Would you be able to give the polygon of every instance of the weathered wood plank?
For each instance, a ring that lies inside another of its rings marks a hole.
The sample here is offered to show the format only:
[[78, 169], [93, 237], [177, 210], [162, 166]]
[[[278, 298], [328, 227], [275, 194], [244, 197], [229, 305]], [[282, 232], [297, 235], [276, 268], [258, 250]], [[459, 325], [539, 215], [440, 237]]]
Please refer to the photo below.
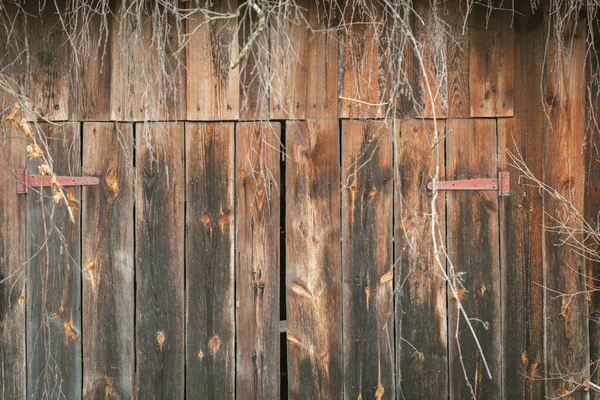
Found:
[[[185, 27], [171, 14], [159, 8], [148, 10], [154, 3], [148, 2], [138, 8], [132, 8], [130, 2], [117, 0], [111, 24], [112, 33], [111, 42], [111, 101], [110, 116], [111, 120], [124, 121], [165, 120], [184, 119], [186, 114], [186, 76], [184, 67], [186, 53], [185, 49], [176, 54], [182, 44], [179, 39], [183, 37]], [[159, 30], [153, 30], [153, 24], [150, 12], [164, 13], [165, 21]]]
[[[75, 218], [75, 223], [71, 222], [65, 202], [55, 204], [52, 199], [52, 189], [30, 189], [27, 198], [27, 285], [27, 398], [80, 398], [82, 390], [81, 317], [81, 282], [79, 205], [81, 188], [71, 187], [65, 190]], [[38, 139], [46, 154], [53, 158], [52, 169], [56, 175], [80, 175], [80, 123], [69, 123], [59, 126], [43, 123], [39, 126], [46, 138], [47, 147]], [[34, 174], [38, 174], [39, 158], [27, 162], [28, 169]]]
[[[443, 19], [447, 24], [448, 34], [450, 38], [447, 43], [447, 50], [446, 61], [447, 65], [448, 105], [448, 118], [470, 118], [470, 88], [469, 84], [470, 66], [470, 41], [469, 26], [466, 7], [466, 3], [459, 0], [452, 1], [447, 1], [442, 8]], [[464, 22], [466, 17], [467, 23]]]
[[[206, 16], [198, 15], [187, 20], [187, 34], [191, 35], [188, 45], [187, 60], [188, 82], [187, 103], [187, 118], [191, 120], [235, 120], [239, 118], [239, 109], [240, 105], [239, 96], [240, 85], [239, 76], [239, 66], [234, 69], [230, 68], [232, 61], [238, 57], [238, 40], [236, 19], [219, 19], [206, 23]], [[211, 10], [221, 13], [234, 13], [237, 7], [237, 0], [215, 0], [211, 6]]]
[[341, 267], [340, 252], [341, 248], [340, 201], [339, 129], [337, 120], [287, 122], [286, 133], [286, 297], [289, 397], [293, 399], [341, 399], [343, 392], [342, 380]]
[[[113, 20], [100, 14], [93, 14], [86, 25], [78, 28], [80, 35], [84, 35], [81, 51], [77, 59], [77, 63], [74, 67], [73, 120], [109, 120], [110, 116], [112, 52], [111, 48], [111, 40], [114, 35], [113, 30]], [[108, 14], [110, 11], [107, 3], [100, 3], [106, 10], [97, 10]]]
[[308, 6], [308, 22], [313, 31], [309, 31], [307, 39], [307, 77], [306, 118], [313, 119], [328, 119], [337, 117], [338, 101], [338, 72], [339, 44], [337, 33], [334, 29], [339, 23], [339, 11], [333, 6], [310, 0]]
[[394, 325], [393, 280], [389, 278], [393, 273], [392, 224], [393, 178], [391, 136], [391, 123], [382, 121], [344, 121], [342, 127], [342, 180], [343, 190], [342, 201], [343, 341], [344, 367], [344, 396], [348, 399], [394, 397], [395, 390], [394, 375]]
[[500, 244], [502, 292], [503, 371], [502, 373], [504, 399], [539, 399], [545, 397], [543, 380], [544, 356], [543, 333], [544, 329], [543, 308], [543, 290], [541, 286], [543, 280], [542, 244], [543, 204], [539, 190], [519, 178], [521, 173], [514, 165], [507, 151], [520, 156], [534, 175], [542, 177], [543, 155], [543, 133], [546, 126], [545, 117], [541, 111], [540, 80], [542, 76], [542, 69], [545, 39], [541, 11], [533, 15], [528, 4], [522, 3], [519, 7], [519, 15], [515, 14], [515, 81], [514, 118], [498, 119], [498, 140], [500, 160], [500, 169], [511, 173], [511, 196], [500, 199]]
[[25, 316], [26, 272], [24, 264], [26, 260], [25, 250], [26, 236], [26, 198], [15, 193], [15, 169], [25, 167], [26, 143], [19, 135], [19, 133], [7, 124], [2, 124], [0, 130], [0, 188], [0, 210], [0, 274], [0, 361], [0, 392], [3, 398], [10, 399], [17, 399], [26, 398], [26, 325]]
[[234, 155], [234, 123], [186, 123], [186, 130], [186, 230], [186, 394], [187, 398], [234, 398], [235, 372], [234, 243], [233, 193]]
[[[585, 25], [578, 20], [577, 29], [557, 38], [554, 32], [555, 18], [560, 18], [560, 10], [556, 16], [553, 9], [551, 17], [544, 13], [544, 30], [552, 29], [546, 52], [544, 106], [550, 125], [544, 138], [545, 158], [543, 170], [543, 181], [571, 202], [578, 212], [583, 212], [584, 202], [584, 159], [583, 148], [584, 140], [585, 80], [583, 75], [586, 51], [585, 36]], [[572, 389], [575, 382], [580, 383], [589, 376], [588, 306], [585, 295], [561, 296], [557, 293], [568, 294], [581, 293], [585, 288], [585, 267], [583, 257], [568, 245], [559, 245], [569, 230], [564, 228], [559, 230], [546, 229], [543, 242], [544, 262], [544, 288], [546, 288], [544, 304], [545, 338], [545, 373], [554, 376], [562, 376], [564, 380], [545, 380], [546, 396], [553, 395], [561, 388]], [[544, 227], [557, 226], [557, 221], [565, 221], [567, 210], [551, 193], [544, 193]], [[570, 397], [574, 398], [587, 398], [587, 392], [580, 390]], [[582, 237], [576, 232], [574, 239]], [[570, 20], [564, 22], [571, 25], [574, 21]]]
[[132, 178], [133, 158], [133, 129], [131, 124], [95, 123], [85, 123], [83, 133], [83, 175], [100, 177], [100, 187], [83, 187], [82, 212], [83, 337], [83, 397], [87, 399], [95, 398], [120, 399], [133, 397], [134, 359], [134, 219], [134, 203]]
[[475, 4], [470, 15], [469, 44], [470, 63], [469, 67], [470, 117], [490, 117], [513, 116], [514, 68], [514, 28], [512, 23], [513, 13], [501, 10], [497, 10], [488, 15], [490, 9], [486, 6]]
[[[461, 275], [453, 281], [458, 293], [449, 293], [449, 320], [450, 396], [459, 399], [472, 397], [465, 379], [466, 374], [476, 398], [501, 398], [502, 349], [501, 330], [498, 205], [498, 194], [494, 191], [467, 192], [447, 192], [448, 251], [452, 266], [448, 263], [448, 272], [451, 277]], [[447, 179], [497, 178], [497, 164], [496, 121], [489, 119], [470, 120], [465, 119], [447, 121]], [[472, 324], [490, 369], [492, 380], [488, 376], [481, 355], [464, 318], [458, 310], [457, 297], [460, 301]]]
[[340, 85], [338, 89], [340, 98], [338, 118], [382, 118], [385, 114], [386, 91], [383, 79], [387, 74], [380, 72], [380, 67], [384, 64], [378, 43], [382, 35], [383, 25], [381, 18], [382, 12], [379, 5], [372, 5], [369, 12], [353, 12], [353, 7], [362, 7], [358, 5], [349, 4], [346, 11], [347, 24], [341, 31], [339, 37], [341, 49], [340, 54], [342, 58], [340, 65]]
[[136, 167], [137, 175], [135, 215], [136, 259], [136, 365], [135, 396], [141, 398], [159, 398], [182, 399], [184, 395], [184, 251], [184, 123], [151, 123], [136, 125]]
[[[436, 162], [440, 164], [440, 180], [444, 179], [444, 164], [443, 141], [439, 143], [441, 147], [438, 160], [436, 149], [431, 147], [436, 127], [433, 120], [406, 120], [397, 122], [395, 128], [396, 142], [396, 163], [395, 218], [396, 274], [395, 297], [397, 392], [407, 399], [418, 398], [442, 399], [448, 397], [448, 381], [446, 283], [436, 262], [431, 227], [431, 198], [428, 194], [427, 184], [435, 174]], [[445, 196], [441, 192], [436, 207], [438, 215], [439, 229], [445, 236]], [[437, 121], [438, 136], [444, 136], [444, 121]]]
[[[40, 4], [36, 2], [27, 2], [24, 6], [24, 10], [28, 13], [26, 25], [30, 59], [29, 72], [31, 103], [34, 109], [41, 117], [54, 121], [69, 120], [71, 104], [70, 99], [71, 56], [72, 48], [68, 41], [66, 33], [61, 22], [55, 3], [49, 3], [40, 11]], [[64, 12], [64, 8], [60, 8], [59, 12]]]
[[236, 208], [237, 212], [236, 239], [236, 353], [236, 397], [248, 399], [279, 398], [280, 351], [279, 333], [280, 275], [279, 269], [280, 217], [279, 191], [280, 177], [279, 157], [280, 139], [280, 125], [276, 123], [239, 123], [237, 127], [236, 160]]
[[3, 38], [0, 42], [0, 120], [4, 120], [3, 112], [8, 111], [8, 109], [18, 101], [21, 96], [25, 98], [29, 98], [29, 67], [26, 49], [27, 44], [24, 13], [13, 4], [3, 4], [0, 13], [0, 34]]

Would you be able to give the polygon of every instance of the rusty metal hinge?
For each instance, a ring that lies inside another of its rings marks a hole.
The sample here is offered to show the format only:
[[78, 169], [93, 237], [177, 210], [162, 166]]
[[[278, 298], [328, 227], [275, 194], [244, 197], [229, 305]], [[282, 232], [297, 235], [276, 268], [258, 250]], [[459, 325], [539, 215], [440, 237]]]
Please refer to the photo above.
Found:
[[[474, 179], [466, 180], [444, 181], [437, 182], [437, 190], [452, 190], [465, 191], [484, 190], [482, 191], [491, 190], [498, 190], [498, 196], [506, 197], [510, 195], [510, 173], [505, 171], [499, 171], [497, 180], [493, 178], [489, 179]], [[433, 181], [428, 183], [427, 187], [431, 190], [433, 189]]]
[[[17, 185], [16, 189], [18, 194], [28, 194], [28, 187], [49, 187], [53, 184], [51, 182], [52, 176], [30, 176], [27, 169], [17, 169]], [[61, 176], [57, 176], [56, 179], [59, 184], [64, 187], [75, 186], [93, 186], [99, 184], [99, 179], [96, 177], [81, 177]]]

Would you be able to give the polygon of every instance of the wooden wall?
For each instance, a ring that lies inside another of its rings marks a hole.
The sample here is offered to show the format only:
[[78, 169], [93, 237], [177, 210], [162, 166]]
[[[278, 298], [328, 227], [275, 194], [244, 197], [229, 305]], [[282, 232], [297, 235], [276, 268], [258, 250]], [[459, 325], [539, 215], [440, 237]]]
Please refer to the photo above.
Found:
[[[0, 144], [0, 389], [3, 398], [324, 398], [435, 398], [536, 399], [561, 396], [588, 398], [586, 378], [600, 384], [591, 362], [598, 359], [597, 297], [586, 291], [598, 268], [560, 243], [562, 235], [543, 229], [562, 216], [554, 198], [525, 183], [506, 152], [520, 153], [533, 174], [564, 194], [594, 222], [598, 208], [596, 141], [586, 133], [586, 103], [584, 71], [586, 61], [585, 24], [572, 33], [570, 53], [560, 53], [558, 39], [548, 33], [552, 16], [520, 4], [516, 14], [495, 11], [487, 22], [485, 9], [477, 7], [463, 26], [463, 2], [445, 2], [436, 20], [427, 1], [416, 1], [415, 8], [423, 20], [410, 19], [424, 57], [402, 48], [411, 94], [404, 84], [394, 86], [381, 43], [385, 26], [360, 14], [344, 16], [358, 23], [347, 29], [329, 29], [343, 17], [308, 0], [303, 11], [312, 31], [300, 25], [271, 26], [266, 32], [287, 32], [283, 35], [259, 36], [241, 68], [229, 69], [256, 20], [222, 20], [206, 24], [195, 18], [180, 27], [193, 34], [183, 52], [175, 39], [156, 47], [146, 36], [136, 39], [117, 29], [118, 13], [112, 19], [103, 66], [99, 68], [101, 51], [92, 45], [77, 66], [55, 13], [32, 10], [27, 22], [14, 24], [16, 30], [27, 30], [31, 57], [8, 66], [9, 49], [2, 49], [0, 60], [43, 118], [65, 124], [41, 123], [56, 174], [100, 176], [100, 186], [68, 189], [67, 197], [76, 211], [76, 224], [70, 223], [64, 205], [54, 205], [45, 190], [16, 196], [13, 169], [26, 167], [36, 174], [37, 160], [26, 160], [23, 133], [3, 123]], [[440, 192], [437, 244], [448, 251], [443, 271], [457, 278], [457, 292], [450, 289], [436, 265], [431, 226], [431, 197], [426, 187], [437, 167], [442, 179], [494, 178], [499, 170], [511, 172], [511, 196], [499, 198], [495, 192]], [[172, 68], [170, 82], [156, 80], [158, 66]], [[470, 318], [479, 343], [474, 342], [456, 298]], [[15, 103], [14, 96], [0, 94], [0, 112]], [[216, 3], [217, 11], [233, 11], [237, 4], [223, 0]]]

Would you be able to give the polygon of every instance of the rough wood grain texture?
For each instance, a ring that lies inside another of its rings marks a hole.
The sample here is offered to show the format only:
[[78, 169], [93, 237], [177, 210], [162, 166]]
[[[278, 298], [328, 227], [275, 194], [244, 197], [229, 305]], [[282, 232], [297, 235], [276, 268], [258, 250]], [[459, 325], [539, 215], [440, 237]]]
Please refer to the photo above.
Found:
[[[239, 91], [240, 97], [240, 119], [245, 120], [265, 120], [269, 118], [270, 111], [269, 88], [270, 71], [269, 50], [269, 35], [265, 34], [261, 34], [254, 41], [250, 47], [245, 57], [241, 60], [239, 68], [240, 72], [240, 87]], [[243, 47], [252, 33], [258, 28], [258, 19], [255, 12], [243, 15], [239, 20], [239, 36], [238, 34], [239, 47]], [[268, 31], [269, 22], [267, 21], [264, 28], [264, 32]]]
[[[502, 358], [498, 210], [498, 195], [496, 191], [452, 192], [447, 193], [448, 251], [454, 270], [448, 265], [449, 275], [462, 274], [457, 294], [449, 293], [449, 316], [450, 394], [452, 398], [460, 399], [472, 397], [465, 380], [466, 374], [477, 398], [493, 399], [501, 396], [501, 378]], [[466, 120], [448, 120], [447, 125], [447, 179], [497, 178], [497, 164], [496, 121], [488, 119]], [[488, 378], [483, 362], [472, 335], [463, 316], [459, 315], [456, 297], [459, 298], [471, 321], [491, 371], [492, 379]], [[459, 351], [462, 352], [462, 360], [467, 373], [463, 373]], [[455, 336], [458, 330], [458, 342]]]
[[151, 123], [136, 125], [136, 163], [137, 177], [135, 214], [136, 254], [136, 365], [135, 396], [143, 399], [160, 398], [183, 399], [184, 395], [184, 238], [184, 123]]
[[307, 99], [307, 63], [308, 59], [307, 46], [309, 30], [306, 25], [307, 11], [309, 0], [298, 0], [296, 10], [283, 9], [282, 12], [293, 12], [298, 15], [294, 17], [288, 16], [271, 19], [272, 35], [270, 39], [271, 53], [271, 69], [270, 115], [271, 119], [304, 119], [306, 115]]
[[[82, 390], [81, 319], [81, 282], [79, 205], [81, 189], [76, 186], [64, 190], [75, 217], [75, 223], [71, 222], [64, 200], [57, 204], [52, 201], [52, 189], [29, 189], [27, 196], [27, 283], [27, 398], [80, 398]], [[58, 175], [80, 175], [80, 126], [77, 122], [58, 126], [42, 123], [40, 127], [47, 139], [48, 146], [44, 151], [53, 157], [53, 171]], [[38, 174], [39, 159], [28, 161], [27, 166], [32, 174]]]
[[111, 39], [114, 35], [113, 19], [108, 19], [106, 26], [102, 15], [96, 14], [91, 17], [88, 25], [79, 28], [81, 35], [85, 35], [84, 45], [77, 57], [77, 63], [74, 67], [73, 120], [110, 120], [110, 115], [112, 54], [111, 49]]
[[25, 261], [26, 227], [26, 197], [16, 195], [14, 170], [25, 167], [26, 153], [25, 148], [26, 144], [8, 124], [3, 124], [0, 133], [0, 204], [0, 280], [0, 397], [8, 399], [17, 399], [26, 398], [26, 327], [25, 323], [26, 279]]
[[13, 4], [6, 4], [6, 2], [2, 4], [3, 9], [0, 13], [0, 34], [3, 38], [0, 42], [0, 69], [2, 76], [0, 79], [0, 120], [4, 120], [4, 116], [3, 112], [7, 111], [13, 104], [17, 102], [19, 96], [29, 97], [29, 62], [25, 50], [27, 45], [25, 32], [25, 21], [17, 7]]
[[382, 78], [387, 75], [381, 72], [383, 55], [380, 51], [378, 44], [382, 35], [383, 25], [381, 21], [381, 11], [379, 5], [374, 5], [369, 13], [352, 13], [353, 5], [347, 5], [346, 17], [347, 23], [340, 32], [340, 85], [338, 89], [340, 97], [338, 118], [382, 118], [385, 114], [386, 107], [383, 103], [387, 101], [386, 96], [385, 83]]
[[[128, 121], [184, 119], [186, 114], [186, 76], [184, 67], [185, 63], [186, 50], [174, 54], [182, 45], [177, 38], [182, 36], [185, 27], [170, 14], [166, 19], [161, 31], [153, 30], [151, 17], [147, 8], [131, 9], [131, 4], [123, 0], [117, 0], [111, 24], [113, 33], [111, 39], [111, 99], [110, 116], [111, 120]], [[152, 2], [147, 2], [145, 7], [152, 6]], [[134, 29], [141, 24], [143, 29]]]
[[[549, 117], [550, 126], [545, 135], [545, 161], [543, 171], [543, 181], [570, 201], [579, 212], [583, 212], [584, 200], [584, 122], [585, 80], [583, 75], [586, 49], [585, 40], [586, 33], [583, 21], [578, 21], [577, 30], [559, 38], [552, 34], [548, 44], [545, 77], [544, 107]], [[547, 374], [560, 374], [570, 381], [552, 380], [545, 382], [547, 396], [555, 393], [558, 388], [572, 389], [574, 382], [580, 382], [589, 377], [588, 303], [585, 296], [557, 296], [557, 293], [572, 294], [585, 290], [585, 269], [583, 257], [567, 245], [559, 245], [565, 238], [566, 229], [560, 232], [547, 230], [543, 241], [545, 302], [544, 312], [545, 330], [545, 369]], [[568, 214], [563, 206], [549, 194], [544, 194], [544, 226], [557, 226], [557, 221], [564, 221]], [[545, 31], [556, 22], [545, 14]], [[587, 398], [587, 393], [578, 390], [571, 398]]]
[[[396, 171], [395, 210], [396, 282], [395, 289], [397, 393], [401, 393], [406, 399], [421, 398], [440, 399], [448, 397], [447, 321], [446, 304], [446, 284], [435, 258], [431, 227], [431, 198], [428, 194], [427, 184], [435, 174], [436, 150], [431, 148], [435, 127], [433, 120], [407, 120], [398, 122], [395, 128], [396, 142]], [[441, 192], [436, 206], [440, 230], [445, 236], [445, 195]], [[439, 155], [440, 179], [444, 181], [444, 142], [442, 141]], [[444, 136], [444, 121], [437, 121], [438, 136]]]
[[306, 118], [313, 119], [328, 119], [337, 117], [338, 101], [338, 73], [339, 43], [336, 30], [332, 28], [339, 24], [339, 11], [330, 5], [309, 0], [308, 9], [308, 22], [314, 32], [309, 31], [307, 41], [307, 77]]
[[[29, 72], [31, 103], [35, 111], [41, 117], [54, 121], [61, 121], [68, 120], [70, 116], [70, 100], [71, 56], [71, 47], [68, 43], [67, 36], [61, 24], [56, 5], [61, 3], [46, 4], [45, 8], [40, 12], [38, 2], [27, 2], [23, 9], [29, 14], [26, 21], [30, 58]], [[60, 12], [64, 12], [64, 8], [60, 8]]]
[[186, 209], [186, 363], [186, 398], [211, 398], [230, 399], [234, 398], [235, 360], [234, 258], [234, 182], [234, 123], [186, 123]]
[[276, 123], [241, 123], [237, 125], [236, 162], [236, 261], [236, 398], [250, 399], [279, 398], [280, 351], [279, 335], [280, 275], [279, 268], [280, 170], [279, 163], [280, 125]]
[[467, 14], [466, 3], [459, 0], [446, 1], [442, 9], [442, 18], [447, 24], [448, 35], [453, 39], [448, 40], [446, 60], [447, 64], [448, 108], [448, 118], [470, 118], [470, 88], [469, 84], [470, 66], [470, 39], [468, 18], [465, 24], [465, 15]]
[[[206, 23], [206, 16], [194, 16], [187, 20], [187, 33], [192, 35], [189, 39], [187, 57], [188, 82], [187, 103], [187, 119], [192, 120], [238, 120], [240, 103], [239, 98], [240, 85], [239, 76], [239, 66], [232, 70], [229, 65], [238, 57], [238, 40], [236, 19], [219, 19]], [[237, 0], [215, 0], [210, 9], [220, 13], [234, 13], [237, 7]]]
[[393, 176], [392, 164], [391, 123], [380, 121], [344, 121], [342, 127], [342, 204], [343, 338], [344, 372], [344, 396], [349, 399], [394, 398], [395, 389], [394, 376], [394, 326], [393, 279], [389, 278], [393, 273], [392, 226]]
[[287, 263], [286, 272], [287, 348], [289, 391], [289, 399], [341, 399], [343, 391], [342, 382], [341, 264], [340, 253], [341, 248], [340, 201], [339, 129], [337, 120], [288, 122], [286, 132], [286, 249]]
[[103, 398], [112, 399], [132, 398], [133, 394], [134, 362], [134, 213], [133, 183], [131, 174], [133, 166], [133, 129], [131, 124], [97, 123], [85, 123], [83, 134], [83, 175], [100, 177], [100, 186], [83, 187], [82, 214], [82, 252], [83, 330], [82, 334], [83, 348], [83, 397], [87, 399]]
[[540, 11], [533, 15], [528, 4], [523, 3], [518, 10], [521, 15], [515, 15], [515, 86], [514, 118], [498, 119], [500, 170], [511, 172], [511, 196], [500, 199], [500, 235], [503, 324], [503, 394], [505, 399], [539, 399], [545, 397], [544, 384], [541, 378], [545, 367], [543, 356], [544, 346], [542, 333], [544, 329], [543, 308], [544, 291], [540, 285], [543, 280], [542, 246], [543, 200], [538, 190], [519, 178], [521, 173], [515, 168], [507, 152], [522, 156], [525, 163], [535, 176], [542, 177], [543, 155], [543, 133], [546, 128], [546, 119], [541, 111], [540, 80], [542, 76], [542, 68], [545, 38], [543, 31], [543, 18]]
[[489, 7], [475, 5], [470, 16], [469, 43], [470, 64], [469, 69], [470, 113], [471, 117], [490, 117], [513, 116], [514, 68], [514, 28], [512, 23], [513, 13], [496, 9], [488, 17]]
[[[400, 57], [398, 69], [389, 71], [389, 79], [393, 82], [398, 82], [391, 88], [397, 92], [395, 102], [395, 114], [396, 118], [414, 118], [416, 114], [415, 105], [415, 95], [418, 88], [418, 78], [419, 74], [418, 70], [420, 66], [418, 62], [418, 54], [415, 49], [414, 42], [400, 29], [391, 40], [396, 44]], [[415, 27], [416, 14], [411, 10], [403, 10], [401, 16], [403, 20], [403, 24], [414, 33]]]

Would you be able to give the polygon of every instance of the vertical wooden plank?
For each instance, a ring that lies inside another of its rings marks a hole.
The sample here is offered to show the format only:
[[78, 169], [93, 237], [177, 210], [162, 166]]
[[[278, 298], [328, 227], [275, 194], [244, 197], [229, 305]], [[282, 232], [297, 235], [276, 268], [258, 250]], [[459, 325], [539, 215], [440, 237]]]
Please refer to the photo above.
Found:
[[0, 119], [4, 120], [3, 112], [7, 111], [13, 105], [19, 100], [19, 96], [23, 96], [29, 99], [29, 63], [25, 49], [27, 44], [26, 40], [25, 17], [23, 12], [13, 4], [3, 4], [0, 14], [0, 34], [4, 38], [0, 42], [0, 86]]
[[151, 123], [136, 125], [136, 224], [135, 228], [136, 244], [136, 366], [135, 396], [141, 398], [159, 398], [182, 399], [184, 395], [184, 220], [184, 123]]
[[[27, 398], [80, 398], [82, 390], [81, 320], [81, 292], [80, 233], [79, 206], [81, 189], [77, 186], [64, 189], [75, 218], [75, 223], [71, 222], [67, 208], [63, 201], [56, 205], [52, 199], [52, 189], [30, 189], [27, 195], [27, 247], [28, 273], [27, 302]], [[53, 158], [53, 172], [58, 175], [80, 175], [80, 124], [70, 123], [58, 126], [42, 123], [40, 127], [46, 139], [45, 153]], [[38, 173], [39, 159], [28, 161], [27, 166], [33, 175]]]
[[512, 22], [513, 16], [512, 12], [497, 10], [488, 15], [490, 7], [474, 5], [470, 16], [469, 43], [470, 64], [469, 69], [470, 117], [490, 117], [513, 116], [514, 68], [514, 30]]
[[[453, 266], [448, 265], [450, 276], [461, 276], [455, 282], [458, 294], [449, 293], [450, 396], [459, 399], [473, 397], [465, 380], [465, 374], [477, 398], [501, 398], [501, 369], [502, 363], [501, 332], [498, 205], [498, 194], [494, 191], [461, 192], [447, 192], [447, 224], [449, 256]], [[496, 121], [488, 119], [466, 120], [448, 120], [447, 125], [447, 179], [497, 178], [497, 150]], [[467, 313], [490, 369], [492, 380], [488, 377], [481, 355], [463, 316], [457, 309], [457, 296]]]
[[[545, 79], [544, 108], [549, 118], [550, 126], [545, 135], [545, 161], [543, 171], [543, 181], [571, 202], [578, 212], [583, 212], [584, 200], [584, 161], [583, 146], [584, 142], [585, 76], [582, 75], [586, 58], [585, 25], [582, 21], [577, 21], [577, 26], [562, 37], [557, 37], [554, 18], [560, 18], [561, 10], [551, 9], [551, 18], [545, 13], [545, 30], [550, 28], [550, 39], [547, 45], [547, 55], [544, 74]], [[588, 306], [585, 295], [567, 296], [557, 296], [557, 293], [570, 294], [580, 293], [586, 289], [584, 260], [577, 249], [573, 249], [568, 245], [559, 245], [566, 237], [568, 229], [552, 230], [546, 229], [543, 243], [545, 302], [544, 312], [545, 328], [545, 357], [546, 373], [552, 376], [561, 376], [562, 380], [549, 380], [545, 382], [547, 395], [554, 394], [557, 390], [574, 388], [574, 382], [580, 383], [589, 376]], [[549, 193], [544, 193], [544, 227], [556, 226], [558, 221], [564, 221], [568, 213], [564, 206]], [[588, 394], [580, 389], [572, 398], [586, 398]], [[576, 20], [568, 19], [565, 24], [574, 24]], [[582, 237], [576, 232], [575, 239]]]
[[[448, 381], [446, 283], [436, 262], [431, 227], [431, 198], [428, 194], [427, 184], [435, 174], [436, 162], [440, 163], [440, 179], [444, 180], [444, 141], [440, 142], [440, 158], [436, 160], [436, 150], [431, 147], [435, 128], [434, 121], [406, 120], [397, 122], [395, 127], [396, 159], [395, 221], [396, 271], [396, 348], [397, 392], [406, 398], [432, 398], [440, 399], [448, 397]], [[436, 206], [440, 231], [445, 235], [445, 197], [441, 193]], [[437, 127], [440, 138], [444, 133], [444, 121], [437, 121]]]
[[70, 115], [70, 79], [72, 48], [68, 41], [67, 36], [60, 21], [59, 11], [64, 13], [64, 9], [57, 10], [55, 3], [49, 3], [40, 11], [41, 4], [37, 2], [27, 2], [23, 9], [28, 13], [26, 22], [30, 57], [30, 86], [32, 107], [41, 117], [54, 121], [61, 121], [68, 120]]
[[[446, 58], [448, 79], [447, 77], [448, 93], [448, 118], [470, 118], [470, 89], [469, 85], [470, 67], [470, 41], [469, 26], [467, 14], [467, 4], [459, 0], [452, 0], [445, 3], [442, 7], [443, 20], [447, 23], [448, 34], [451, 38], [447, 44], [447, 53]], [[467, 23], [465, 23], [465, 18], [467, 18]]]
[[380, 68], [383, 64], [383, 56], [380, 52], [379, 43], [383, 31], [382, 12], [379, 5], [372, 6], [370, 10], [361, 13], [352, 11], [353, 7], [363, 7], [353, 3], [347, 6], [346, 15], [348, 25], [344, 27], [340, 34], [341, 57], [340, 64], [341, 71], [339, 93], [340, 98], [338, 118], [382, 118], [385, 114], [386, 92], [384, 78], [387, 74], [381, 73]]
[[131, 124], [95, 123], [85, 123], [83, 134], [83, 175], [100, 177], [100, 187], [83, 187], [82, 215], [83, 309], [83, 397], [87, 399], [102, 397], [113, 399], [133, 398], [134, 356], [134, 208], [133, 187], [131, 174], [133, 166], [133, 129]]
[[335, 7], [314, 1], [308, 1], [308, 22], [313, 31], [309, 31], [307, 39], [307, 78], [306, 117], [310, 119], [328, 119], [337, 117], [338, 99], [338, 73], [339, 43], [336, 30], [333, 29], [339, 22], [339, 12]]
[[341, 399], [343, 391], [342, 383], [341, 258], [340, 194], [339, 137], [337, 120], [288, 122], [286, 132], [286, 254], [287, 258], [286, 279], [287, 331], [289, 396], [293, 399], [320, 398], [325, 399]]
[[235, 373], [234, 266], [234, 220], [233, 215], [234, 123], [186, 123], [186, 209], [186, 363], [186, 398], [233, 398]]
[[383, 121], [344, 121], [342, 127], [342, 183], [343, 187], [342, 206], [343, 336], [344, 373], [344, 395], [346, 399], [395, 397], [394, 370], [394, 322], [392, 265], [392, 219], [393, 181], [391, 135], [391, 123]]
[[[78, 65], [74, 66], [74, 96], [73, 116], [75, 120], [110, 120], [111, 77], [112, 55], [110, 42], [113, 35], [113, 22], [111, 18], [104, 19], [104, 15], [94, 14], [85, 26], [78, 27], [79, 34], [84, 35], [83, 46], [78, 57]], [[107, 3], [101, 3], [101, 7], [105, 7], [104, 11], [100, 8], [97, 12], [111, 13]]]
[[[187, 119], [192, 120], [235, 120], [239, 118], [239, 67], [230, 69], [232, 62], [238, 58], [238, 36], [236, 32], [236, 19], [217, 19], [207, 23], [205, 16], [199, 15], [187, 19], [187, 33], [190, 37], [188, 45], [187, 60], [188, 81], [187, 106]], [[234, 13], [237, 7], [237, 0], [215, 0], [210, 10], [220, 13]]]
[[236, 397], [248, 399], [279, 398], [279, 296], [280, 292], [279, 267], [279, 229], [280, 210], [279, 197], [280, 169], [279, 165], [280, 127], [278, 123], [238, 123], [237, 128], [236, 161], [236, 211], [237, 215], [236, 236], [236, 368]]
[[544, 329], [543, 308], [544, 291], [540, 285], [543, 281], [542, 238], [543, 199], [538, 190], [519, 177], [522, 173], [516, 168], [507, 151], [520, 156], [534, 175], [542, 177], [543, 153], [543, 133], [546, 128], [545, 117], [541, 111], [540, 81], [542, 73], [545, 39], [543, 28], [543, 17], [540, 10], [533, 14], [529, 4], [522, 3], [517, 10], [520, 14], [515, 14], [515, 81], [514, 118], [503, 118], [498, 120], [498, 141], [500, 161], [500, 169], [511, 173], [511, 196], [500, 199], [500, 240], [502, 281], [503, 369], [503, 394], [505, 399], [539, 399], [545, 397], [543, 380], [544, 360], [544, 346], [542, 333]]
[[3, 398], [10, 399], [17, 399], [26, 398], [26, 354], [25, 293], [26, 272], [24, 264], [26, 260], [25, 250], [26, 236], [26, 197], [16, 195], [14, 170], [25, 167], [26, 143], [19, 135], [19, 133], [7, 124], [2, 124], [0, 130], [0, 185], [1, 189], [0, 194], [0, 247], [0, 339], [0, 392]]
[[[111, 120], [128, 121], [184, 119], [186, 114], [186, 88], [185, 63], [186, 49], [176, 54], [182, 44], [178, 39], [183, 36], [184, 27], [167, 11], [156, 9], [147, 9], [153, 4], [150, 2], [132, 7], [129, 1], [117, 0], [111, 26], [112, 30], [111, 43], [111, 101], [110, 116]], [[165, 19], [160, 30], [153, 30], [152, 12], [161, 14]]]
[[308, 0], [298, 0], [296, 5], [283, 8], [280, 15], [272, 20], [273, 33], [270, 41], [271, 45], [271, 72], [270, 115], [271, 119], [305, 119], [307, 103], [307, 59], [308, 35], [309, 31], [306, 24]]

